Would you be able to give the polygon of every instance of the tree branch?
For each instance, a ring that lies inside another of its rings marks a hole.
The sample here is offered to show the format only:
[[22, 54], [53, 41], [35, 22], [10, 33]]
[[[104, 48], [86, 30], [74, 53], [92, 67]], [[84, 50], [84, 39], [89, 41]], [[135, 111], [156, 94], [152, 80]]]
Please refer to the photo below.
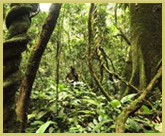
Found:
[[149, 92], [152, 91], [158, 82], [159, 78], [163, 77], [162, 76], [162, 67], [160, 67], [156, 75], [155, 76], [148, 85], [147, 87], [136, 100], [125, 108], [123, 110], [119, 116], [118, 117], [116, 123], [116, 132], [119, 133], [124, 133], [125, 128], [124, 124], [125, 126], [125, 123], [129, 116], [139, 109], [143, 103], [143, 102], [146, 98]]
[[109, 70], [104, 64], [104, 69], [110, 74], [114, 76], [114, 77], [118, 79], [125, 84], [137, 92], [139, 92], [141, 91], [137, 89], [139, 88], [137, 88], [131, 84], [120, 77], [117, 73], [109, 71]]

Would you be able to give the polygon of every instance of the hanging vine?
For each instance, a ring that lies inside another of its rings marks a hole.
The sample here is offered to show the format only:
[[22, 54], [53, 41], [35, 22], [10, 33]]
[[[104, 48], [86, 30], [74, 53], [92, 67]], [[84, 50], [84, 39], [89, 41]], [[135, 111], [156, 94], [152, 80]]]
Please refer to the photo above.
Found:
[[111, 97], [109, 95], [104, 89], [101, 84], [95, 72], [94, 71], [92, 60], [93, 59], [91, 59], [93, 55], [96, 52], [92, 52], [94, 49], [95, 48], [97, 47], [101, 40], [101, 38], [96, 38], [97, 36], [97, 32], [99, 31], [95, 31], [98, 29], [93, 26], [95, 26], [94, 21], [98, 20], [96, 19], [97, 13], [97, 8], [95, 4], [93, 3], [91, 3], [90, 12], [89, 10], [88, 26], [88, 37], [89, 35], [88, 40], [88, 55], [87, 60], [88, 58], [88, 63], [91, 75], [95, 81], [99, 88], [103, 94], [107, 99], [109, 101], [111, 101]]

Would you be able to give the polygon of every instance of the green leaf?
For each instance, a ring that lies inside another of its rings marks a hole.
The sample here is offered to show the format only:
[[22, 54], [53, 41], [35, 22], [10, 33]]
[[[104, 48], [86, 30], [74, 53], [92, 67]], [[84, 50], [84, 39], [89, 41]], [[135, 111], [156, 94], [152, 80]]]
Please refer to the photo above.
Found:
[[100, 116], [102, 116], [102, 120], [106, 120], [110, 118], [108, 115], [102, 112], [101, 114], [100, 112]]
[[89, 125], [92, 129], [93, 128], [95, 127], [93, 123], [89, 123]]
[[52, 121], [49, 121], [45, 123], [35, 132], [38, 133], [44, 133], [49, 126], [49, 125], [53, 123]]
[[136, 122], [132, 119], [129, 119], [128, 121], [130, 125], [130, 129], [131, 128], [137, 132], [139, 132], [139, 131], [142, 127]]
[[50, 111], [40, 111], [36, 117], [38, 119], [42, 118], [42, 117], [48, 113]]
[[116, 108], [120, 105], [120, 101], [116, 99], [115, 99], [111, 101], [110, 104], [112, 106], [115, 108]]
[[135, 122], [139, 122], [144, 124], [145, 125], [152, 127], [154, 126], [154, 124], [150, 122], [150, 120], [146, 118], [145, 119], [141, 119], [137, 118], [133, 120], [137, 121]]
[[51, 89], [56, 90], [56, 86], [52, 84], [50, 86]]
[[151, 112], [151, 111], [147, 106], [143, 105], [142, 105], [141, 109], [147, 114], [150, 114]]
[[49, 133], [52, 133], [54, 130], [54, 128], [52, 127], [49, 128]]
[[35, 122], [31, 123], [32, 126], [41, 125], [45, 122], [42, 121], [33, 121]]
[[115, 128], [115, 124], [114, 124], [110, 126], [110, 129], [114, 129]]
[[131, 101], [132, 98], [138, 94], [130, 94], [122, 98], [121, 103], [125, 103], [129, 101]]
[[100, 120], [100, 123], [103, 119], [101, 115], [98, 117], [99, 122]]
[[36, 114], [32, 113], [33, 114], [27, 114], [29, 115], [27, 116], [29, 121], [31, 118], [35, 118], [36, 116]]
[[93, 100], [87, 99], [83, 99], [83, 101], [84, 101], [97, 106], [99, 105], [99, 103]]
[[95, 112], [88, 110], [81, 110], [83, 111], [78, 111], [78, 113], [82, 113], [89, 114], [95, 114]]
[[60, 94], [59, 92], [59, 100], [63, 100], [67, 98], [68, 97], [70, 96], [65, 92], [61, 92]]
[[93, 119], [93, 122], [96, 126], [98, 123], [99, 122], [95, 119]]
[[103, 121], [99, 123], [94, 127], [92, 132], [94, 132], [99, 129], [106, 123], [111, 122], [109, 121], [114, 121], [112, 119], [108, 119], [108, 120]]

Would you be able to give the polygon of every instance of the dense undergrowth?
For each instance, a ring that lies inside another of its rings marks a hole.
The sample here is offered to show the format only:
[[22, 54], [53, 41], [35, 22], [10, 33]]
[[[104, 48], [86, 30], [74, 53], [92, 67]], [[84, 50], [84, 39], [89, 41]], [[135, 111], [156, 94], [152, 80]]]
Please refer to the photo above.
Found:
[[[46, 88], [39, 88], [39, 84], [35, 84], [33, 93], [32, 93], [28, 117], [28, 122], [26, 132], [37, 133], [56, 133], [54, 132], [64, 133], [111, 133], [115, 132], [115, 121], [117, 117], [121, 111], [121, 109], [129, 103], [134, 101], [132, 99], [138, 94], [131, 94], [126, 96], [120, 100], [114, 99], [110, 102], [107, 101], [105, 97], [95, 91], [90, 89], [84, 84], [79, 85], [75, 86], [71, 86], [70, 84], [64, 85], [66, 84], [59, 84], [59, 95], [57, 103], [56, 96], [56, 86], [53, 80], [49, 78]], [[131, 117], [127, 120], [126, 125], [126, 132], [139, 132], [150, 133], [157, 132], [157, 133], [161, 131], [161, 117], [157, 111], [160, 111], [161, 109], [160, 101], [156, 101], [154, 105], [151, 109], [145, 105], [142, 106], [141, 109], [136, 112], [137, 116], [135, 117]]]
[[[107, 72], [103, 66], [105, 66], [111, 73], [115, 73], [121, 77], [126, 83], [130, 83], [133, 64], [132, 53], [134, 50], [132, 43], [130, 10], [128, 3], [99, 3], [95, 4], [96, 12], [92, 13], [93, 18], [91, 27], [94, 28], [95, 35], [93, 36], [93, 40], [91, 48], [93, 68], [102, 88], [107, 92], [112, 101], [108, 101], [93, 78], [87, 62], [89, 56], [88, 49], [89, 34], [88, 32], [89, 12], [92, 4], [82, 3], [66, 3], [61, 7], [59, 18], [55, 29], [43, 54], [33, 87], [31, 97], [29, 101], [27, 121], [25, 132], [28, 133], [115, 133], [116, 129], [115, 124], [118, 117], [125, 107], [134, 102], [141, 94], [130, 91], [125, 97], [124, 94], [127, 89], [128, 85], [122, 84], [122, 80]], [[125, 133], [158, 133], [162, 132], [162, 91], [157, 87], [155, 87], [145, 100], [140, 109], [133, 114], [129, 116], [125, 124]], [[29, 63], [29, 59], [41, 32], [43, 23], [49, 12], [41, 10], [32, 20], [30, 29], [28, 30], [28, 34], [31, 38], [27, 46], [27, 50], [22, 55], [22, 59], [20, 67], [20, 71], [24, 76]], [[66, 81], [66, 77], [70, 70], [70, 66], [74, 66], [79, 77], [79, 81], [77, 85], [70, 84]], [[5, 41], [8, 31], [5, 25], [5, 17], [11, 5], [7, 3], [3, 5], [4, 10], [3, 39]], [[147, 47], [147, 51], [152, 53], [154, 50], [149, 50], [150, 46], [144, 45]], [[59, 82], [57, 92], [57, 82]], [[58, 44], [61, 47], [57, 48]], [[20, 94], [17, 91], [17, 96]], [[147, 64], [145, 67], [148, 68]]]

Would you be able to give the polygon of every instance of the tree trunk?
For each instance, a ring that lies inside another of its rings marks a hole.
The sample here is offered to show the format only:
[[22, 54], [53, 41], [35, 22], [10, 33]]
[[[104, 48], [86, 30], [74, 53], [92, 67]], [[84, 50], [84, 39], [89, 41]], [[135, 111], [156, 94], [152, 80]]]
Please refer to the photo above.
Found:
[[38, 11], [39, 7], [39, 3], [32, 3], [26, 4], [24, 3], [18, 4], [13, 7], [13, 3], [12, 2], [11, 7], [11, 8], [6, 17], [6, 24], [8, 31], [8, 35], [7, 39], [3, 44], [3, 121], [4, 125], [3, 130], [5, 132], [11, 132], [15, 129], [11, 127], [16, 127], [14, 124], [14, 126], [11, 124], [15, 123], [15, 113], [14, 109], [15, 99], [15, 93], [17, 92], [21, 82], [21, 72], [19, 71], [19, 67], [21, 62], [22, 56], [21, 58], [21, 53], [26, 50], [26, 46], [29, 40], [29, 38], [27, 34], [26, 33], [29, 28], [31, 24], [31, 18], [29, 15]]
[[[141, 90], [144, 89], [154, 76], [156, 72], [156, 67], [159, 61], [161, 60], [162, 56], [162, 9], [161, 4], [130, 4], [131, 27], [131, 37], [132, 49], [132, 74], [129, 82]], [[132, 92], [132, 90], [128, 89], [125, 93], [125, 95]]]
[[[162, 4], [158, 4], [154, 3], [156, 4], [130, 4], [131, 27], [131, 31], [132, 55], [132, 74], [130, 79], [130, 83], [135, 86], [141, 91], [142, 91], [141, 95], [136, 99], [134, 103], [132, 103], [125, 108], [118, 117], [117, 119], [116, 126], [116, 132], [124, 132], [124, 125], [128, 117], [140, 108], [143, 103], [143, 102], [158, 83], [158, 79], [159, 81], [162, 77], [161, 66], [155, 77], [155, 74], [157, 71], [156, 67], [159, 61], [161, 60], [162, 56]], [[134, 91], [132, 89], [127, 90], [124, 94], [131, 93]]]
[[[52, 4], [49, 10], [49, 13], [43, 25], [42, 30], [40, 35], [39, 40], [36, 44], [34, 49], [31, 54], [28, 64], [25, 74], [25, 76], [23, 80], [21, 85], [19, 97], [18, 98], [16, 111], [18, 120], [21, 122], [25, 122], [22, 125], [26, 122], [26, 114], [29, 101], [32, 88], [33, 83], [35, 79], [37, 71], [39, 67], [39, 64], [45, 49], [47, 44], [54, 29], [56, 25], [60, 10], [62, 4], [59, 4], [55, 3], [57, 4]], [[23, 127], [25, 126], [21, 126]]]
[[136, 100], [133, 100], [135, 101], [129, 104], [131, 105], [129, 105], [123, 109], [123, 110], [119, 116], [118, 117], [116, 123], [116, 132], [119, 133], [123, 133], [125, 129], [124, 127], [125, 123], [126, 122], [128, 117], [138, 110], [140, 108], [144, 101], [147, 97], [148, 95], [154, 88], [158, 83], [159, 80], [162, 76], [162, 67], [160, 67], [157, 73], [151, 81], [146, 88]]

